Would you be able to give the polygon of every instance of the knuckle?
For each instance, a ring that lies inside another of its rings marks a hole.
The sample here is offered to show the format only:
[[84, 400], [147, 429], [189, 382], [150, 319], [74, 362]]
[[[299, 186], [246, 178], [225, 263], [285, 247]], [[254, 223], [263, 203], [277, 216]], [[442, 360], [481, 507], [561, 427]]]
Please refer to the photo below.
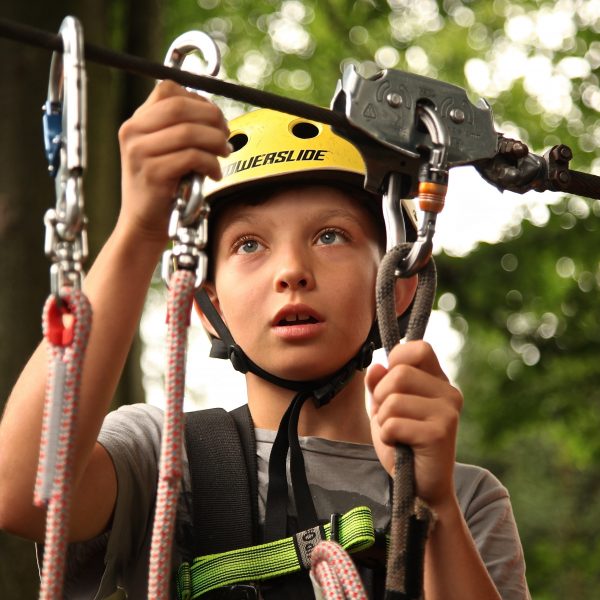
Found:
[[423, 340], [419, 340], [415, 342], [415, 350], [418, 354], [419, 358], [423, 359], [429, 356], [433, 353], [433, 349], [430, 343]]
[[380, 435], [381, 441], [385, 443], [390, 445], [395, 443], [399, 438], [399, 427], [398, 423], [391, 419], [387, 419], [380, 427]]
[[181, 86], [173, 81], [168, 79], [162, 81], [156, 86], [155, 91], [157, 98], [165, 98], [172, 95], [177, 93], [181, 90]]
[[124, 121], [119, 128], [118, 133], [118, 138], [121, 145], [125, 144], [129, 139], [132, 136], [134, 128], [132, 124], [131, 119], [127, 119], [129, 120]]
[[176, 121], [182, 117], [187, 103], [187, 99], [182, 96], [173, 96], [168, 98], [164, 103], [163, 109], [168, 117]]
[[447, 435], [447, 428], [444, 422], [437, 422], [431, 425], [430, 432], [430, 438], [433, 444], [437, 444], [441, 442], [446, 439]]

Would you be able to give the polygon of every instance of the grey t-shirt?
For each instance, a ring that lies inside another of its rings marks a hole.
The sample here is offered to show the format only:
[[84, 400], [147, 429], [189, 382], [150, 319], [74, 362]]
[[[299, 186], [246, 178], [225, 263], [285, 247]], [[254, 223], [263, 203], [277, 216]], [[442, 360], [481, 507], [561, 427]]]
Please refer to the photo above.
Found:
[[[110, 455], [115, 466], [118, 485], [117, 500], [111, 530], [93, 540], [70, 545], [64, 596], [69, 600], [102, 599], [114, 592], [117, 587], [125, 588], [129, 597], [138, 600], [146, 597], [147, 570], [159, 460], [163, 414], [160, 409], [146, 404], [121, 407], [107, 416], [98, 439]], [[530, 598], [526, 582], [523, 554], [507, 491], [491, 473], [478, 467], [457, 463], [455, 467], [455, 485], [460, 505], [471, 533], [488, 570], [504, 600], [526, 600]], [[319, 518], [326, 519], [334, 512], [342, 513], [356, 506], [367, 505], [372, 509], [376, 528], [384, 528], [389, 520], [390, 504], [388, 476], [379, 462], [372, 446], [307, 437], [300, 439], [306, 466], [307, 476]], [[184, 456], [184, 473], [178, 509], [173, 556], [174, 567], [182, 561], [184, 529], [191, 526], [191, 491], [187, 456]], [[268, 481], [268, 460], [276, 432], [258, 429], [256, 433], [259, 489], [259, 517], [263, 521]], [[292, 496], [288, 514], [296, 514]]]

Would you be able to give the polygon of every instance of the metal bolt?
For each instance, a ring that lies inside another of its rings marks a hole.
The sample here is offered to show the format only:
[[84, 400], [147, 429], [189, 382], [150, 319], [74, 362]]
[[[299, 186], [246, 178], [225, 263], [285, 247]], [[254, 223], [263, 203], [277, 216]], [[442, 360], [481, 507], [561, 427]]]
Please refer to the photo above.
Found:
[[403, 102], [402, 97], [401, 95], [395, 92], [390, 92], [386, 95], [386, 99], [389, 105], [393, 108], [397, 108], [401, 106]]
[[561, 145], [560, 148], [560, 153], [561, 157], [567, 161], [570, 161], [573, 157], [572, 151], [569, 147], [565, 145]]
[[450, 111], [449, 115], [452, 121], [457, 124], [462, 124], [465, 120], [465, 113], [459, 108], [454, 108]]

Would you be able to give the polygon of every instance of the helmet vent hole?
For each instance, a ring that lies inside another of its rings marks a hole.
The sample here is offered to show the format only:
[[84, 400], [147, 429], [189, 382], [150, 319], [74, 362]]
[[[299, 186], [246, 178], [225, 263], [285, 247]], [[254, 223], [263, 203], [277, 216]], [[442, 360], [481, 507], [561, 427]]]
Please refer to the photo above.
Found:
[[316, 137], [319, 133], [319, 128], [312, 123], [308, 122], [298, 122], [292, 127], [291, 131], [293, 135], [299, 138], [304, 139], [308, 139]]
[[241, 133], [239, 133], [232, 136], [228, 141], [232, 145], [234, 153], [235, 152], [243, 148], [248, 142], [248, 135]]

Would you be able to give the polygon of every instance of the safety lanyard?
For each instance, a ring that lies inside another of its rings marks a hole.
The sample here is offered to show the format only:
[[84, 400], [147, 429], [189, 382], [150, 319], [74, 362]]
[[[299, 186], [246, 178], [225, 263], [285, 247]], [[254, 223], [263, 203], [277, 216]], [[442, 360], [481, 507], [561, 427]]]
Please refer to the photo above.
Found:
[[[174, 242], [173, 248], [163, 255], [163, 276], [169, 287], [167, 306], [168, 331], [167, 338], [166, 398], [161, 448], [156, 505], [151, 542], [148, 582], [148, 597], [154, 600], [166, 600], [170, 594], [172, 549], [176, 512], [182, 474], [183, 422], [183, 404], [185, 392], [185, 380], [187, 336], [194, 291], [201, 286], [206, 276], [207, 262], [204, 251], [207, 240], [208, 207], [202, 192], [202, 178], [196, 174], [188, 174], [179, 184], [169, 225], [169, 236]], [[208, 71], [214, 75], [218, 72], [220, 64], [218, 47], [205, 33], [192, 31], [179, 36], [167, 51], [166, 63], [174, 67], [180, 68], [186, 55], [196, 50], [202, 53], [208, 64]]]
[[60, 599], [62, 595], [72, 493], [74, 439], [83, 359], [91, 326], [91, 305], [82, 291], [83, 263], [87, 256], [86, 219], [83, 210], [82, 178], [85, 165], [85, 72], [83, 58], [83, 36], [81, 26], [74, 17], [66, 17], [60, 28], [65, 53], [53, 53], [47, 100], [44, 109], [45, 144], [50, 173], [56, 180], [56, 207], [47, 211], [44, 219], [46, 226], [45, 251], [52, 263], [50, 271], [51, 292], [43, 311], [43, 329], [49, 352], [47, 385], [44, 406], [39, 460], [34, 493], [34, 504], [47, 509], [40, 596], [43, 600]]

